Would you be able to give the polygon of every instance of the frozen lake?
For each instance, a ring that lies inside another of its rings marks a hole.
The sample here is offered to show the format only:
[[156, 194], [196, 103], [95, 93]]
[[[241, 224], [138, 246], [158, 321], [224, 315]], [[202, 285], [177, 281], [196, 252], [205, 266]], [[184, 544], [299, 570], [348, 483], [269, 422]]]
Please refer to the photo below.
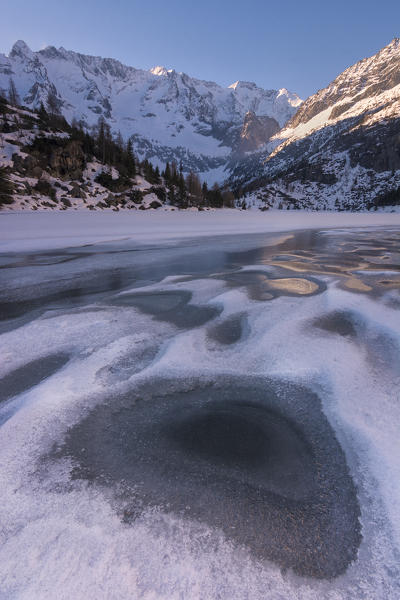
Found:
[[31, 231], [32, 215], [5, 215], [0, 224], [3, 234], [0, 261], [0, 598], [278, 599], [394, 599], [400, 597], [400, 440], [400, 225], [388, 215], [361, 218], [328, 217], [324, 229], [314, 215], [264, 222], [264, 215], [247, 217], [240, 235], [236, 216], [224, 223], [222, 211], [206, 236], [210, 215], [187, 216], [168, 215], [152, 224], [147, 215], [133, 235], [120, 214], [108, 230], [104, 220], [90, 231], [70, 215], [63, 232], [59, 215], [42, 216], [38, 230]]

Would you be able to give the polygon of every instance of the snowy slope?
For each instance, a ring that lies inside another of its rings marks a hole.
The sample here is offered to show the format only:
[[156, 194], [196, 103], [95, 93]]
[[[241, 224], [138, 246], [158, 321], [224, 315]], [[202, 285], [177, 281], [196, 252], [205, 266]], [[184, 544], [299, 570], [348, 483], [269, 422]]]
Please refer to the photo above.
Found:
[[185, 168], [204, 172], [220, 168], [225, 164], [235, 143], [247, 111], [252, 109], [257, 115], [273, 117], [282, 127], [302, 102], [297, 95], [284, 90], [262, 90], [253, 83], [237, 82], [228, 88], [223, 88], [215, 83], [194, 79], [185, 74], [159, 67], [146, 71], [123, 65], [117, 60], [84, 55], [61, 48], [48, 47], [33, 53], [24, 42], [18, 40], [8, 56], [0, 55], [0, 91], [6, 92], [12, 77], [24, 105], [38, 108], [42, 101], [45, 105], [50, 91], [57, 95], [60, 109], [67, 120], [82, 119], [88, 127], [95, 125], [102, 114], [116, 133], [119, 129], [125, 138], [134, 135], [136, 152], [142, 157], [157, 159], [162, 163], [174, 159], [183, 162]]
[[[121, 163], [103, 164], [91, 150], [85, 149], [80, 141], [73, 138], [67, 124], [65, 130], [52, 128], [41, 121], [37, 112], [1, 104], [0, 109], [0, 167], [5, 170], [7, 176], [13, 187], [12, 202], [5, 201], [0, 189], [0, 212], [26, 211], [71, 210], [86, 209], [90, 211], [103, 210], [116, 212], [122, 209], [135, 210], [175, 210], [174, 206], [170, 206], [166, 201], [169, 190], [161, 177], [151, 183], [146, 179], [147, 174], [139, 163], [136, 164], [135, 175], [127, 176]], [[115, 183], [115, 189], [106, 181], [97, 179], [103, 173], [109, 174]], [[46, 140], [45, 147], [40, 144], [42, 139]]]
[[363, 121], [363, 126], [370, 125], [384, 119], [398, 117], [400, 112], [400, 40], [396, 38], [374, 56], [360, 61], [340, 74], [332, 83], [305, 101], [296, 114], [277, 135], [274, 141], [284, 141], [292, 142], [297, 139], [301, 139], [318, 130], [361, 115], [365, 117]]
[[262, 197], [274, 206], [282, 204], [324, 208], [364, 208], [381, 202], [388, 194], [397, 194], [400, 187], [400, 142], [398, 134], [400, 123], [400, 39], [395, 39], [374, 56], [362, 60], [343, 72], [329, 85], [312, 96], [302, 104], [298, 111], [282, 130], [272, 137], [267, 147], [235, 170], [232, 179], [238, 185], [263, 191]]

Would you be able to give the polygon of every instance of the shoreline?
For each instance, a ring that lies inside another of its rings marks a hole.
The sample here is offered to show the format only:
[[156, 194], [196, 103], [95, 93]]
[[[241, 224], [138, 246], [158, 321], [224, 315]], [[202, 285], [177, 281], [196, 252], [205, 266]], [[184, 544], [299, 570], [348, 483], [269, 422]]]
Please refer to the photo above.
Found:
[[218, 211], [190, 212], [179, 211], [167, 212], [118, 212], [96, 213], [83, 211], [59, 212], [28, 212], [0, 213], [0, 253], [11, 252], [46, 250], [69, 247], [77, 247], [89, 244], [109, 243], [129, 240], [140, 245], [150, 242], [171, 242], [175, 240], [225, 235], [256, 234], [280, 232], [303, 229], [315, 229], [381, 227], [400, 227], [400, 213], [348, 213], [284, 211], [252, 212], [238, 211], [234, 209], [223, 209]]

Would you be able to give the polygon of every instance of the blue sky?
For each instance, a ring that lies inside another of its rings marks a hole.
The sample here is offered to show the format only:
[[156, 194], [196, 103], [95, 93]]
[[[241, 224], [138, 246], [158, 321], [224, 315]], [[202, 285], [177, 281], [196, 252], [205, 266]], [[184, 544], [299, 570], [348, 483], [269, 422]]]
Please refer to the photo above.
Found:
[[304, 98], [327, 84], [344, 69], [360, 59], [373, 54], [400, 34], [400, 1], [339, 0], [327, 3], [319, 1], [265, 0], [230, 1], [224, 0], [201, 0], [194, 2], [179, 0], [67, 0], [0, 0], [0, 51], [7, 54], [16, 39], [23, 39], [34, 51], [51, 44], [86, 53], [116, 58], [127, 64], [146, 69], [159, 64], [194, 76], [227, 85], [239, 79], [255, 82], [262, 87], [275, 88], [285, 87]]

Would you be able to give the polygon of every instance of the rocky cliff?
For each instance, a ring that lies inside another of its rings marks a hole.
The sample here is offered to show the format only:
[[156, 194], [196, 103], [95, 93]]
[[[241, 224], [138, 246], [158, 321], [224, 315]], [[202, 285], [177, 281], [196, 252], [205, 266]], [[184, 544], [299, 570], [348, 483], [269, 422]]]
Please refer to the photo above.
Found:
[[238, 152], [243, 153], [256, 150], [269, 141], [271, 137], [279, 131], [279, 124], [274, 118], [266, 116], [258, 116], [252, 111], [248, 111], [245, 116], [243, 126], [240, 135], [238, 146]]

